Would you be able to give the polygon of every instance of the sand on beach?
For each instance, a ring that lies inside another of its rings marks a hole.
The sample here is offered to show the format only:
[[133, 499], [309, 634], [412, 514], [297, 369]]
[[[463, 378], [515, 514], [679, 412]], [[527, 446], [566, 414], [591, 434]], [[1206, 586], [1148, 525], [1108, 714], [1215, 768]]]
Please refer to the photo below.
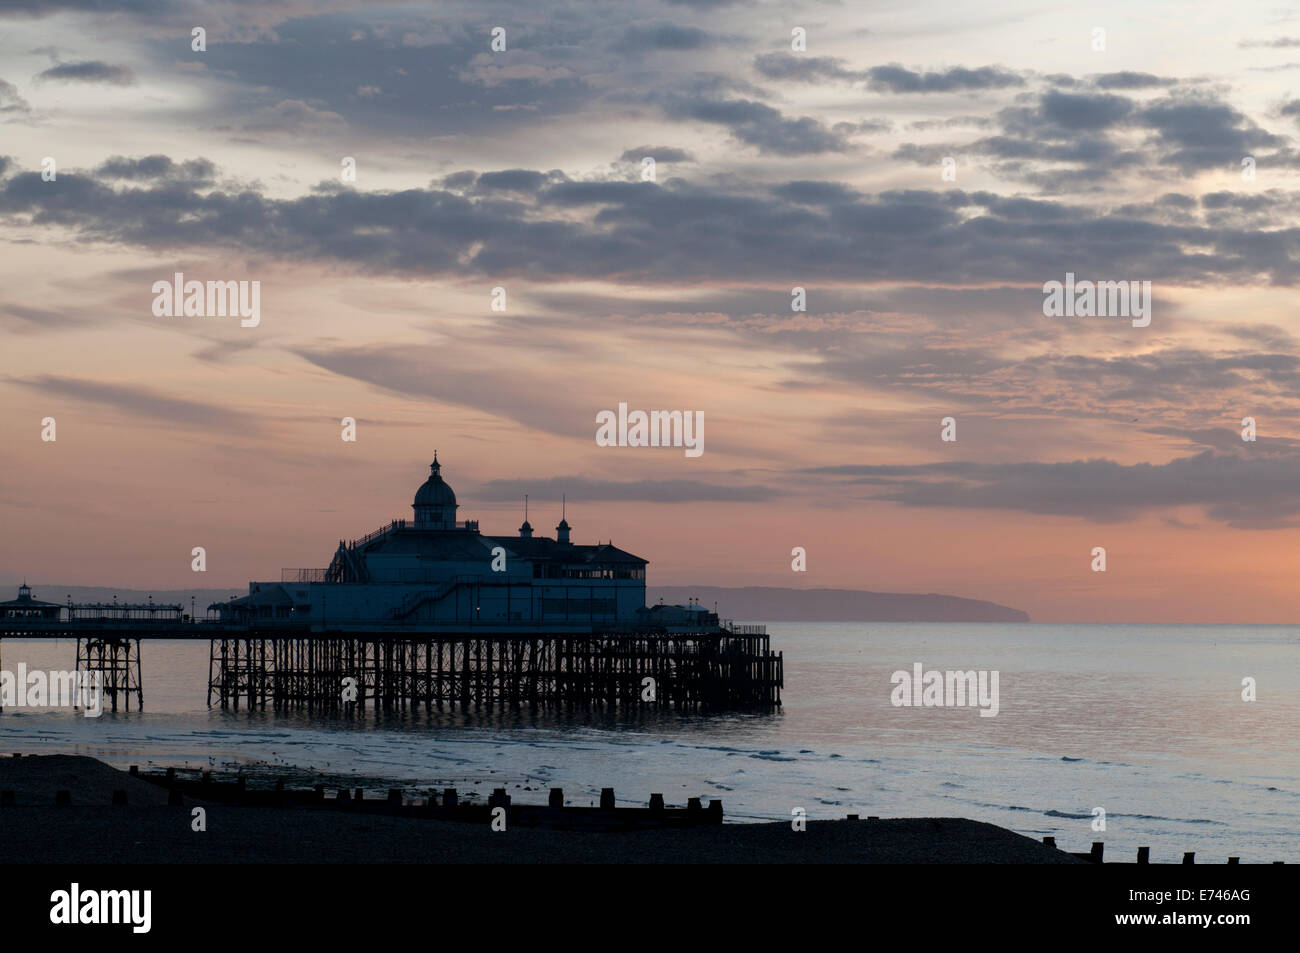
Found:
[[[806, 830], [795, 832], [789, 823], [731, 824], [710, 827], [622, 832], [572, 832], [518, 827], [497, 833], [484, 824], [365, 814], [305, 807], [267, 808], [206, 804], [206, 832], [192, 830], [193, 798], [181, 806], [167, 806], [167, 791], [88, 757], [56, 755], [0, 759], [0, 790], [15, 791], [15, 804], [0, 807], [0, 863], [643, 863], [1080, 863], [1067, 853], [990, 824], [957, 818], [808, 821]], [[72, 805], [55, 807], [55, 791], [70, 790]], [[127, 806], [110, 806], [115, 789], [128, 791]]]
[[70, 791], [73, 805], [111, 805], [114, 790], [126, 790], [129, 804], [145, 806], [166, 806], [168, 799], [167, 790], [89, 757], [72, 755], [22, 756], [0, 757], [0, 790], [14, 791], [17, 806], [53, 806], [57, 790]]

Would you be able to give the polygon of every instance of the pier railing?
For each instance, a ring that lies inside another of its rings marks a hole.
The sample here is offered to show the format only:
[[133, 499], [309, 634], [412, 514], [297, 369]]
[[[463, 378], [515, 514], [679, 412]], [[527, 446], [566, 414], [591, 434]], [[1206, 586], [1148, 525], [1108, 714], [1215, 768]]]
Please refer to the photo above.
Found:
[[281, 568], [281, 583], [325, 583], [327, 579], [328, 568]]
[[396, 530], [406, 528], [406, 519], [392, 520], [388, 525], [382, 526], [360, 538], [352, 540], [349, 544], [349, 548], [356, 548]]
[[721, 620], [720, 627], [734, 635], [766, 635], [767, 631], [766, 626], [761, 624], [743, 624], [737, 623], [732, 620]]

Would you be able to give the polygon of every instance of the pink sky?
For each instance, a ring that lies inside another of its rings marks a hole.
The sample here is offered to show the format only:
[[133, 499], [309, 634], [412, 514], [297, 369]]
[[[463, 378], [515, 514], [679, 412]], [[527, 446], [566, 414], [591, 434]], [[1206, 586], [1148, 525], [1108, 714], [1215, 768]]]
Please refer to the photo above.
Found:
[[[575, 541], [609, 540], [650, 560], [649, 585], [763, 585], [944, 593], [1005, 603], [1040, 621], [1291, 622], [1300, 615], [1294, 578], [1300, 551], [1300, 348], [1293, 310], [1300, 132], [1288, 43], [1300, 22], [1249, 12], [1184, 26], [1111, 3], [1089, 13], [1109, 31], [1104, 52], [1090, 47], [1092, 21], [1018, 4], [977, 12], [926, 3], [853, 10], [817, 3], [790, 14], [742, 3], [716, 8], [667, 3], [569, 22], [548, 4], [511, 16], [509, 52], [493, 55], [473, 4], [332, 14], [329, 4], [289, 4], [279, 13], [208, 4], [209, 50], [192, 52], [185, 10], [149, 18], [70, 11], [7, 20], [0, 34], [0, 447], [0, 581], [155, 588], [240, 587], [289, 567], [326, 566], [336, 542], [405, 516], [436, 448], [466, 517], [491, 533], [514, 533], [528, 492], [533, 525], [550, 535], [565, 492]], [[1153, 282], [1154, 320], [1044, 317], [1042, 284], [1065, 276]], [[595, 414], [618, 407], [703, 412], [706, 451], [597, 446]], [[152, 285], [179, 272], [198, 280], [261, 281], [261, 320], [154, 316]], [[790, 16], [808, 25], [807, 51], [789, 49]], [[190, 572], [192, 547], [207, 549], [208, 573]], [[655, 182], [641, 181], [645, 154], [659, 155]], [[957, 419], [957, 442], [940, 441], [941, 418]], [[339, 439], [344, 416], [359, 421], [355, 444]], [[356, 158], [357, 181], [340, 181], [341, 157]], [[791, 571], [791, 548], [806, 548], [808, 572]], [[1107, 548], [1107, 573], [1090, 570], [1095, 546]], [[792, 288], [806, 288], [807, 312], [791, 312]], [[956, 157], [957, 181], [941, 179], [942, 156]], [[1258, 440], [1240, 439], [1244, 416], [1257, 419]], [[41, 181], [43, 157], [57, 159], [57, 179]], [[44, 417], [57, 420], [57, 441], [41, 441]], [[494, 287], [507, 290], [506, 311], [491, 310]]]

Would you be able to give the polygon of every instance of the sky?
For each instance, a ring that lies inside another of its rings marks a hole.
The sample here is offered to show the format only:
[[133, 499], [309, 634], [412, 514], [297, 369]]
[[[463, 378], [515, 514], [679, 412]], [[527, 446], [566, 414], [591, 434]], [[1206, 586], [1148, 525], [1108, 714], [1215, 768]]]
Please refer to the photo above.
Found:
[[[524, 516], [549, 536], [565, 496], [575, 542], [609, 541], [650, 560], [649, 585], [833, 587], [950, 594], [1011, 604], [1037, 621], [1294, 622], [1300, 610], [1300, 324], [1292, 307], [1300, 266], [1300, 10], [1273, 3], [776, 3], [712, 0], [379, 3], [0, 0], [0, 581], [156, 588], [241, 586], [289, 567], [325, 567], [337, 543], [404, 516], [436, 450], [461, 509], [487, 533], [513, 534]], [[596, 414], [619, 407], [702, 414], [705, 451], [598, 444]], [[1044, 314], [1045, 282], [1077, 280], [1151, 282], [1151, 320]], [[259, 318], [157, 314], [155, 283], [185, 280], [259, 282]], [[192, 573], [192, 548], [205, 548], [206, 575]]]

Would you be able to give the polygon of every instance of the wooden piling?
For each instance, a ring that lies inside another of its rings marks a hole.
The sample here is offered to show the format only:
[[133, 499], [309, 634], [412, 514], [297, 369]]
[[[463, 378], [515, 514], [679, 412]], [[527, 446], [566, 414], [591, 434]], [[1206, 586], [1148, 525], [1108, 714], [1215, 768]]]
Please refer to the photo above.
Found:
[[[523, 708], [595, 707], [604, 709], [658, 707], [770, 710], [779, 706], [782, 675], [779, 655], [771, 653], [766, 635], [742, 635], [720, 632], [686, 634], [612, 632], [589, 635], [447, 635], [399, 636], [377, 635], [283, 636], [274, 634], [211, 640], [208, 702], [226, 708], [302, 707], [323, 712], [361, 711], [369, 702], [378, 710], [400, 710], [415, 704], [487, 711]], [[344, 678], [356, 679], [356, 704], [341, 700]], [[642, 681], [654, 678], [653, 700], [644, 699]]]

